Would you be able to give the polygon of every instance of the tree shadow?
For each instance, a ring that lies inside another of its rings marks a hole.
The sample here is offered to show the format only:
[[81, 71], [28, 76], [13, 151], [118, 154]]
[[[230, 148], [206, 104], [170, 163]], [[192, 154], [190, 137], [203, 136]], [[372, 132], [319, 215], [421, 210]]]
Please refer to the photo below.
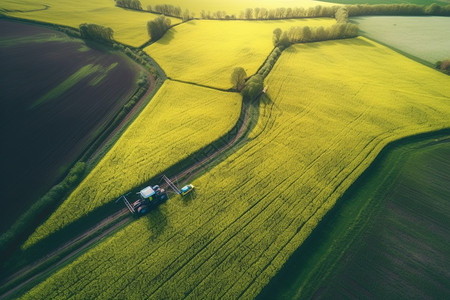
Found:
[[174, 38], [175, 37], [175, 33], [177, 32], [175, 28], [172, 28], [166, 32], [159, 40], [155, 42], [155, 44], [166, 45], [170, 44], [170, 43]]
[[[273, 103], [273, 101], [267, 93], [266, 94], [262, 94], [262, 96], [260, 98], [260, 103], [265, 105], [269, 105]], [[260, 105], [258, 104], [257, 104], [258, 106]], [[270, 88], [269, 86], [268, 88]]]

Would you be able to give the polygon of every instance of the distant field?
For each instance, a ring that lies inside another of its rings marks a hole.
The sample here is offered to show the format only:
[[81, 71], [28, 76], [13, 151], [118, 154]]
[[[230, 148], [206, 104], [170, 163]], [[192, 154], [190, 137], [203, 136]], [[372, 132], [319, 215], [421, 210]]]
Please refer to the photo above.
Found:
[[3, 196], [0, 202], [1, 219], [0, 232], [2, 232], [39, 197], [43, 195], [66, 171], [94, 137], [121, 108], [135, 90], [139, 67], [123, 56], [90, 48], [81, 40], [73, 39], [64, 34], [43, 27], [27, 25], [23, 23], [0, 20], [0, 103], [1, 107], [0, 130], [2, 145], [0, 152], [0, 164], [7, 172], [0, 182], [0, 186]]
[[[21, 18], [59, 24], [78, 28], [79, 24], [84, 23], [93, 23], [110, 27], [114, 30], [114, 38], [123, 43], [137, 47], [143, 44], [149, 40], [146, 24], [150, 20], [155, 19], [158, 15], [151, 14], [146, 12], [138, 12], [115, 7], [115, 2], [112, 0], [96, 0], [79, 2], [74, 0], [40, 0], [36, 1], [32, 0], [21, 0], [17, 1], [9, 0], [3, 0], [0, 4], [0, 11], [3, 10], [9, 15]], [[44, 8], [48, 4], [48, 9], [27, 12], [25, 11], [29, 4], [30, 10], [35, 10], [38, 5]], [[180, 19], [171, 18], [171, 24], [180, 23]], [[18, 12], [15, 10], [21, 10], [26, 12]]]
[[344, 4], [398, 4], [410, 4], [425, 5], [429, 5], [433, 3], [442, 4], [440, 5], [445, 5], [449, 4], [449, 2], [445, 0], [392, 0], [336, 0], [332, 1], [323, 1], [326, 2]]
[[194, 12], [196, 17], [199, 17], [202, 10], [206, 12], [210, 11], [212, 13], [219, 10], [224, 11], [231, 15], [233, 14], [239, 18], [239, 13], [247, 8], [268, 8], [266, 9], [283, 7], [287, 8], [302, 7], [306, 8], [320, 5], [325, 6], [331, 4], [310, 0], [280, 0], [276, 1], [268, 0], [230, 0], [226, 1], [220, 0], [188, 0], [190, 1], [182, 0], [142, 0], [141, 2], [143, 7], [145, 8], [149, 5], [154, 7], [155, 5], [168, 4], [176, 6], [180, 6], [183, 10], [188, 9], [192, 12]]
[[383, 17], [359, 17], [350, 19], [354, 22], [358, 24], [361, 32], [368, 37], [390, 46], [410, 55], [414, 56], [429, 63], [433, 64], [437, 61], [450, 58], [450, 38], [450, 17], [395, 17], [385, 16]]
[[272, 37], [274, 28], [288, 29], [293, 26], [330, 26], [335, 23], [334, 19], [317, 18], [319, 19], [306, 19], [283, 21], [213, 21], [209, 20], [193, 21], [174, 27], [161, 39], [144, 50], [160, 64], [168, 76], [177, 79], [225, 89], [231, 88], [230, 78], [233, 70], [237, 65], [244, 68], [249, 76], [255, 73], [262, 64], [273, 48]]
[[81, 298], [140, 297], [156, 299], [169, 298], [251, 298], [255, 297], [317, 225], [320, 220], [388, 142], [410, 134], [450, 127], [450, 88], [447, 76], [416, 63], [380, 45], [363, 38], [351, 40], [324, 42], [293, 46], [284, 52], [267, 79], [270, 99], [262, 99], [260, 122], [250, 136], [250, 141], [217, 166], [194, 181], [197, 191], [193, 198], [173, 198], [148, 215], [128, 226], [98, 245], [30, 291], [24, 298], [65, 298], [75, 295]]
[[113, 200], [133, 188], [147, 181], [155, 175], [188, 156], [195, 151], [217, 139], [233, 127], [239, 117], [241, 98], [238, 93], [226, 93], [190, 85], [170, 81], [166, 81], [145, 109], [121, 137], [115, 145], [64, 203], [57, 209], [43, 225], [38, 228], [29, 239], [26, 245], [30, 245], [72, 222], [89, 212], [102, 205]]

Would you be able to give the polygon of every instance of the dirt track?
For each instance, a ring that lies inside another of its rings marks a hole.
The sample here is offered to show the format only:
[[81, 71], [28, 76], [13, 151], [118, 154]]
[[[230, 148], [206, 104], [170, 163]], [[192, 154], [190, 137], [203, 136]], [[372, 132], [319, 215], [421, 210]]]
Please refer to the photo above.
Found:
[[[127, 208], [122, 208], [112, 215], [107, 216], [96, 224], [65, 243], [57, 249], [34, 263], [28, 265], [7, 278], [2, 283], [2, 287], [11, 284], [6, 293], [0, 295], [0, 299], [6, 298], [24, 286], [38, 280], [47, 273], [57, 268], [79, 254], [85, 249], [117, 229], [133, 221], [134, 217], [130, 214]], [[250, 123], [249, 121], [250, 117], [249, 110], [251, 104], [243, 100], [240, 116], [236, 124], [239, 124], [236, 131], [236, 127], [222, 137], [221, 140], [224, 140], [225, 144], [209, 153], [202, 159], [186, 167], [170, 179], [172, 180], [186, 180], [195, 176], [223, 153], [237, 144], [246, 133]], [[148, 90], [115, 130], [109, 135], [108, 140], [122, 128], [138, 109], [152, 91], [155, 85], [155, 80], [151, 78], [151, 83]], [[106, 144], [106, 140], [100, 148]]]

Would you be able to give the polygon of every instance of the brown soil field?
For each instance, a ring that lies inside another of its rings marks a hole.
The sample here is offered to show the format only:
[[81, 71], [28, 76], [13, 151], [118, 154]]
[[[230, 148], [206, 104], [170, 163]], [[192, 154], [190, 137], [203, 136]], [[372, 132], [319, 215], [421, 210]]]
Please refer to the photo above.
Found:
[[124, 56], [88, 46], [83, 41], [71, 38], [64, 34], [44, 27], [4, 20], [0, 20], [0, 112], [0, 136], [2, 143], [0, 154], [0, 163], [4, 172], [0, 184], [3, 196], [0, 202], [0, 232], [4, 232], [21, 213], [58, 181], [92, 140], [120, 109], [136, 89], [136, 82], [140, 68]]

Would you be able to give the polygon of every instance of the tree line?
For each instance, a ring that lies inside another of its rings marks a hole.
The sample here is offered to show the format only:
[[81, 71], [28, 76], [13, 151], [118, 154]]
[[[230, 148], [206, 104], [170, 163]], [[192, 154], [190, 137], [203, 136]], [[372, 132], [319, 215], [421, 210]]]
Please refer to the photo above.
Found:
[[101, 25], [84, 23], [79, 25], [79, 29], [81, 37], [81, 38], [91, 40], [102, 42], [106, 42], [110, 43], [114, 41], [113, 37], [114, 31], [110, 27], [106, 27]]
[[350, 38], [358, 36], [358, 26], [348, 22], [348, 11], [346, 7], [341, 7], [336, 12], [336, 24], [326, 28], [322, 27], [296, 26], [284, 31], [279, 28], [274, 29], [272, 39], [274, 48], [256, 74], [247, 79], [247, 75], [245, 71], [242, 67], [238, 67], [233, 70], [231, 77], [231, 81], [234, 89], [242, 93], [243, 96], [249, 99], [254, 99], [260, 95], [263, 91], [264, 85], [264, 79], [270, 72], [283, 51], [292, 44], [338, 39]]
[[115, 0], [117, 8], [118, 7], [119, 7], [131, 9], [138, 10], [142, 10], [142, 6], [140, 1], [138, 0]]
[[163, 4], [161, 5], [157, 5], [153, 6], [149, 5], [147, 7], [147, 11], [154, 13], [157, 13], [173, 17], [180, 18], [184, 21], [186, 21], [194, 18], [194, 13], [191, 13], [188, 9], [182, 10], [181, 7], [167, 4]]
[[358, 26], [348, 22], [346, 23], [337, 23], [329, 27], [324, 28], [323, 26], [318, 27], [300, 26], [292, 27], [283, 32], [279, 27], [273, 31], [273, 36], [272, 40], [275, 47], [285, 48], [295, 43], [304, 43], [338, 39], [342, 39], [356, 37], [358, 34]]
[[[270, 20], [300, 18], [325, 17], [335, 17], [336, 13], [342, 8], [346, 8], [349, 16], [384, 15], [415, 16], [429, 15], [440, 16], [450, 16], [450, 5], [445, 6], [434, 3], [427, 6], [423, 5], [409, 4], [363, 4], [340, 6], [324, 6], [318, 5], [314, 7], [306, 8], [301, 7], [287, 8], [283, 7], [268, 9], [263, 7], [247, 8], [240, 12], [239, 16], [232, 14], [228, 14], [226, 11], [220, 10], [214, 12], [202, 10], [200, 14], [200, 19], [233, 20], [239, 19], [246, 20]], [[180, 18], [186, 21], [194, 18], [195, 14], [186, 9], [183, 11], [181, 7], [168, 4], [160, 4], [162, 5], [147, 6], [147, 11], [173, 17]], [[126, 8], [138, 10], [142, 10], [142, 6], [139, 0], [116, 0], [116, 6]]]
[[171, 26], [171, 20], [163, 15], [161, 15], [155, 19], [150, 21], [147, 23], [147, 27], [148, 33], [151, 39], [151, 41], [155, 41], [161, 38], [165, 33]]
[[[238, 15], [232, 14], [228, 14], [226, 11], [220, 10], [214, 12], [202, 10], [200, 14], [200, 19], [233, 20], [239, 19], [246, 20], [270, 20], [300, 18], [325, 17], [334, 17], [340, 8], [346, 8], [348, 12], [348, 16], [385, 15], [416, 16], [428, 15], [441, 16], [450, 16], [450, 5], [445, 6], [434, 3], [427, 6], [423, 5], [409, 4], [377, 4], [373, 5], [367, 4], [363, 4], [340, 6], [324, 6], [318, 5], [314, 7], [306, 8], [301, 7], [287, 8], [283, 7], [268, 9], [263, 7], [247, 8]], [[147, 6], [148, 11], [162, 14], [187, 20], [194, 18], [195, 14], [191, 13], [187, 9], [184, 11], [178, 6], [167, 4], [161, 4], [163, 5]], [[130, 2], [139, 0], [116, 0], [119, 1], [125, 1]], [[126, 6], [128, 9], [133, 7]]]
[[410, 16], [420, 16], [424, 15], [443, 16], [450, 16], [450, 5], [442, 6], [435, 3], [427, 6], [422, 5], [408, 4], [384, 4], [370, 5], [366, 4], [360, 5], [350, 5], [346, 6], [349, 16], [383, 15]]
[[385, 15], [418, 16], [425, 15], [446, 16], [450, 16], [450, 5], [442, 6], [434, 3], [428, 6], [411, 4], [380, 4], [374, 5], [364, 4], [340, 6], [323, 6], [319, 5], [305, 9], [306, 8], [277, 8], [273, 9], [257, 8], [248, 8], [240, 12], [240, 19], [255, 20], [290, 19], [295, 18], [322, 17], [334, 17], [339, 10], [343, 8], [347, 10], [349, 16], [380, 15]]

